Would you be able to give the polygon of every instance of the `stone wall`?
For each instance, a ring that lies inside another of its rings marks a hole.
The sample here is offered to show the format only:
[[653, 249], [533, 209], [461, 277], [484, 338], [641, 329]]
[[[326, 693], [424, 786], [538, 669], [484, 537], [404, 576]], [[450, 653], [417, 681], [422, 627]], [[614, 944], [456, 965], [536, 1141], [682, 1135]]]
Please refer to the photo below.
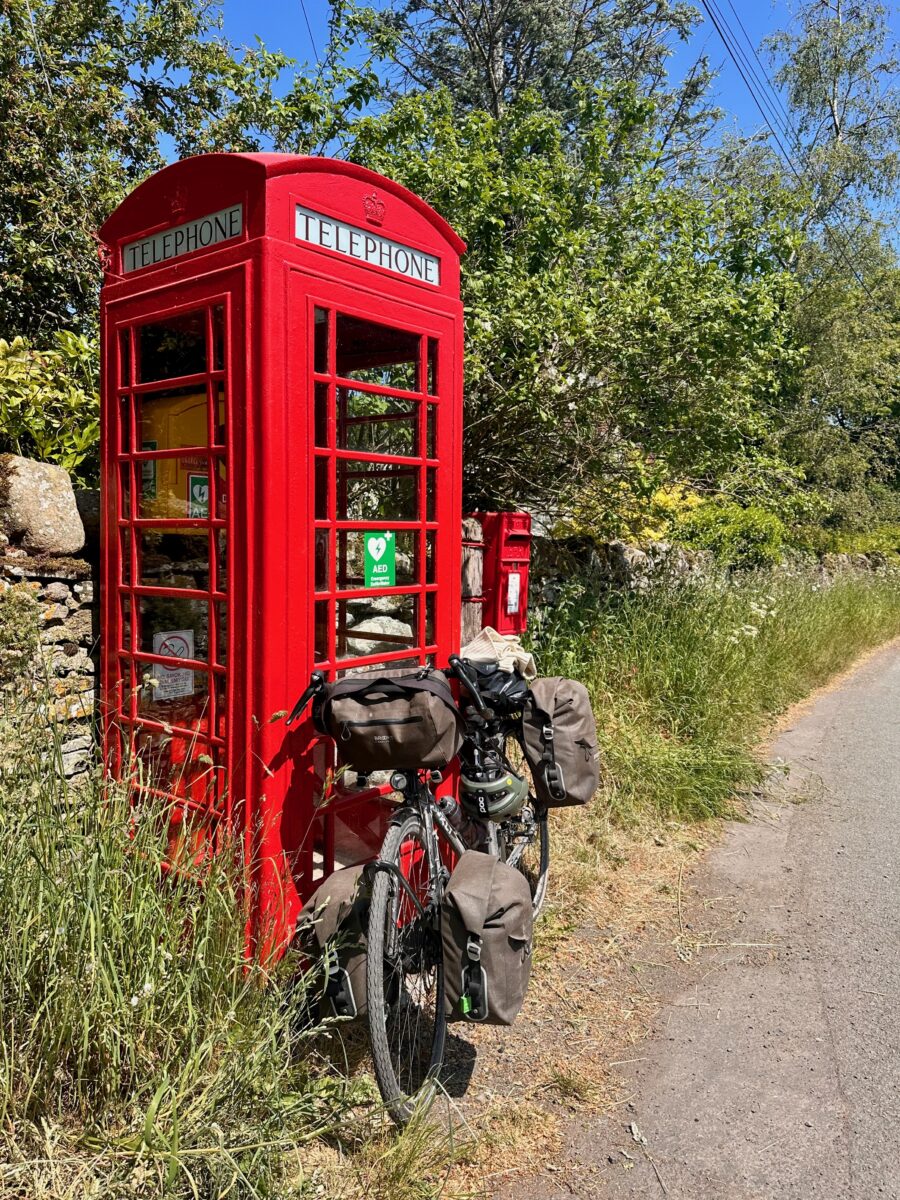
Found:
[[15, 586], [30, 594], [36, 602], [40, 658], [28, 674], [38, 690], [46, 688], [53, 712], [60, 725], [62, 764], [65, 775], [72, 780], [88, 770], [92, 757], [97, 672], [99, 667], [98, 618], [95, 587], [91, 564], [81, 559], [31, 556], [21, 551], [7, 549], [0, 557], [0, 594]]
[[0, 594], [14, 587], [34, 599], [39, 649], [37, 660], [29, 664], [21, 681], [44, 693], [60, 726], [63, 772], [73, 780], [87, 771], [92, 760], [93, 731], [98, 663], [98, 622], [93, 564], [78, 555], [85, 546], [85, 530], [70, 478], [62, 468], [6, 454], [0, 457]]

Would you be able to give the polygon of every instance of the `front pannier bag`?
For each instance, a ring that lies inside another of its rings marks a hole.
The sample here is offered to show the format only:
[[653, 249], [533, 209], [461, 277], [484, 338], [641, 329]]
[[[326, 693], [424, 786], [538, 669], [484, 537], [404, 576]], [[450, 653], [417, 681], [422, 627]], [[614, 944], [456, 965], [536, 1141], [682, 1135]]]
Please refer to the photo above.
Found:
[[595, 721], [587, 689], [579, 682], [563, 677], [549, 677], [532, 681], [523, 708], [522, 728], [525, 754], [531, 770], [537, 799], [548, 808], [588, 804], [599, 786], [599, 754]]
[[326, 685], [314, 711], [318, 726], [335, 740], [341, 761], [361, 771], [431, 768], [443, 768], [458, 754], [465, 728], [447, 679], [442, 672], [425, 667], [413, 672], [396, 671], [349, 676]]
[[530, 887], [524, 875], [491, 855], [470, 849], [461, 855], [447, 885], [441, 905], [441, 928], [444, 962], [444, 1001], [447, 1018], [510, 1026], [522, 1007], [530, 978], [533, 916]]

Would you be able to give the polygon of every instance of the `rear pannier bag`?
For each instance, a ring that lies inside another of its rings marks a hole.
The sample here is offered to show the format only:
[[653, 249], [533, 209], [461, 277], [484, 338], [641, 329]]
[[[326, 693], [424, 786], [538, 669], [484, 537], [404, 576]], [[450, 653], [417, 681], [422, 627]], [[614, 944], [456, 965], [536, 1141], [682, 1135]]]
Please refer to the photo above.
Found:
[[524, 875], [491, 855], [470, 849], [461, 855], [447, 885], [441, 905], [441, 928], [444, 962], [444, 1002], [447, 1019], [476, 1021], [488, 1024], [511, 1025], [523, 1005], [531, 973], [533, 915], [530, 888]]
[[322, 975], [317, 989], [321, 998], [321, 1015], [353, 1018], [366, 1012], [366, 933], [370, 898], [363, 879], [364, 864], [339, 870], [324, 880], [306, 902], [297, 923], [294, 945], [313, 970], [320, 968]]
[[314, 710], [317, 726], [334, 739], [342, 762], [364, 772], [401, 769], [442, 768], [456, 756], [462, 741], [464, 725], [446, 676], [440, 671], [422, 668], [412, 673], [399, 671], [348, 676], [325, 686]]
[[532, 681], [523, 708], [522, 728], [525, 755], [531, 770], [537, 799], [548, 808], [588, 804], [599, 786], [599, 754], [595, 721], [587, 689], [579, 682], [563, 677], [549, 677]]

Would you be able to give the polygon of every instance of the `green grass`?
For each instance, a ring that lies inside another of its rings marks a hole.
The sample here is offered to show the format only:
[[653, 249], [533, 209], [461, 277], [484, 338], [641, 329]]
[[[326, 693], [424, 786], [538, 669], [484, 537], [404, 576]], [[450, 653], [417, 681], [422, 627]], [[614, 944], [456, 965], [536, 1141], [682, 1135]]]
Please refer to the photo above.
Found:
[[895, 571], [843, 575], [824, 587], [818, 573], [759, 573], [730, 582], [723, 580], [658, 589], [646, 594], [616, 594], [600, 599], [586, 595], [583, 586], [572, 585], [531, 634], [542, 674], [567, 674], [583, 680], [592, 693], [606, 765], [601, 812], [617, 823], [649, 818], [701, 819], [730, 812], [735, 793], [760, 779], [762, 768], [755, 747], [774, 717], [852, 661], [858, 654], [900, 633], [900, 575]]
[[[69, 791], [53, 769], [59, 751], [45, 719], [41, 689], [31, 692], [21, 683], [36, 642], [31, 601], [15, 588], [0, 599], [0, 1109], [0, 1196], [45, 1200], [86, 1197], [286, 1197], [338, 1194], [380, 1196], [395, 1200], [437, 1194], [447, 1153], [423, 1124], [398, 1140], [379, 1132], [371, 1082], [323, 1068], [314, 1034], [305, 1026], [306, 986], [289, 961], [268, 972], [243, 961], [243, 897], [227, 856], [207, 867], [202, 885], [159, 875], [165, 846], [163, 813], [145, 805], [136, 821], [122, 790], [93, 782]], [[596, 887], [607, 851], [595, 832], [605, 823], [702, 818], [727, 812], [736, 792], [761, 776], [754, 746], [773, 717], [867, 648], [900, 633], [900, 578], [886, 575], [847, 575], [824, 589], [812, 575], [768, 575], [597, 600], [571, 587], [532, 633], [542, 672], [580, 677], [592, 689], [607, 766], [601, 802], [556, 825], [555, 919], [565, 924], [584, 917], [576, 889], [558, 871]], [[330, 1158], [324, 1176], [304, 1166], [300, 1151], [315, 1141]]]
[[[181, 877], [161, 878], [166, 820], [150, 802], [136, 819], [121, 788], [101, 786], [99, 778], [70, 791], [53, 770], [59, 749], [47, 727], [42, 688], [30, 692], [21, 679], [22, 653], [0, 659], [0, 1095], [0, 1196], [43, 1198], [198, 1196], [284, 1197], [304, 1191], [293, 1157], [298, 1147], [337, 1128], [364, 1085], [320, 1069], [306, 1012], [306, 982], [287, 959], [270, 973], [244, 962], [244, 900], [228, 855], [204, 868], [202, 887]], [[22, 600], [2, 599], [7, 633], [24, 612]], [[4, 644], [20, 648], [27, 639], [22, 625], [21, 638]]]

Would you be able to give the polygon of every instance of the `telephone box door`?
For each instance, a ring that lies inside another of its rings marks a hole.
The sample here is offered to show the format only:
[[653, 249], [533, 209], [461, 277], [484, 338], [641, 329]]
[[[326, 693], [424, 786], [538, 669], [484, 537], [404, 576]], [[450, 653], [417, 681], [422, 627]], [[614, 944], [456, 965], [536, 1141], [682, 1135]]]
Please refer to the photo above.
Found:
[[172, 800], [172, 856], [194, 858], [216, 847], [230, 819], [235, 780], [227, 762], [230, 676], [234, 667], [230, 616], [235, 600], [233, 575], [235, 480], [242, 472], [232, 428], [243, 380], [242, 339], [235, 335], [243, 318], [243, 277], [240, 271], [219, 275], [215, 281], [154, 291], [151, 295], [108, 306], [105, 333], [108, 398], [103, 434], [110, 452], [105, 455], [104, 572], [105, 640], [103, 665], [107, 743], [111, 768], [117, 777], [133, 776], [140, 789]]
[[[309, 473], [304, 475], [310, 536], [308, 591], [312, 596], [307, 656], [295, 676], [300, 686], [314, 666], [332, 677], [380, 666], [442, 665], [459, 646], [460, 475], [459, 416], [455, 411], [459, 346], [455, 346], [456, 323], [433, 311], [372, 296], [295, 272], [293, 278], [291, 345], [306, 348], [306, 363], [299, 354], [293, 382], [294, 412], [308, 414], [309, 428], [296, 431], [297, 443], [314, 447]], [[305, 894], [318, 876], [377, 854], [391, 807], [371, 794], [339, 794], [313, 818], [307, 804], [319, 804], [335, 765], [333, 743], [320, 740], [309, 748], [313, 791], [296, 823], [293, 851], [298, 885]]]

